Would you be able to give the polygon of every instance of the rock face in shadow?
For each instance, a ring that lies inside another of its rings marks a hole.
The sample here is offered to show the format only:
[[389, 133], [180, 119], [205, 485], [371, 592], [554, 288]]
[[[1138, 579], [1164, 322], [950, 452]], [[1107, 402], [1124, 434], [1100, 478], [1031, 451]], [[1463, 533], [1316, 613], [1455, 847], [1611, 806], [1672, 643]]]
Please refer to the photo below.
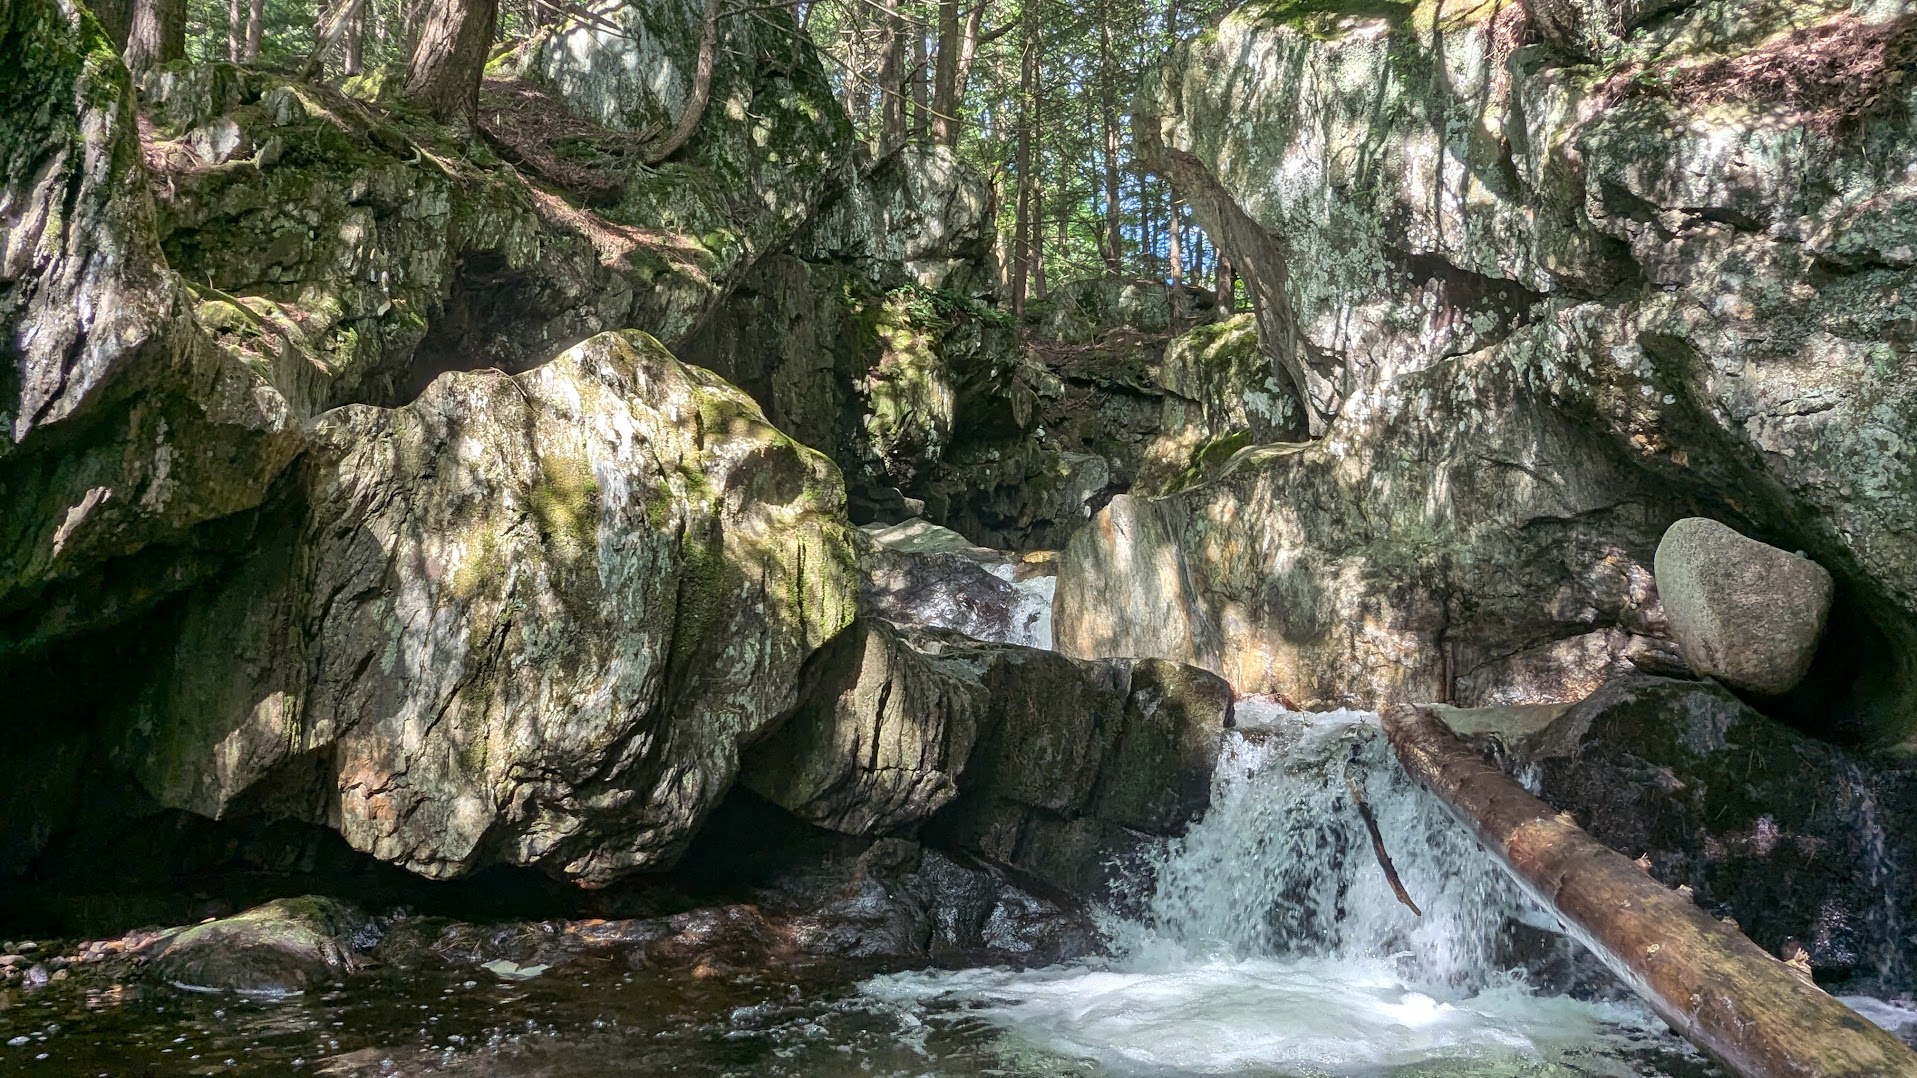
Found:
[[1177, 834], [1208, 807], [1212, 772], [1233, 701], [1224, 681], [1194, 668], [1152, 660], [1084, 662], [1033, 649], [992, 644], [937, 630], [896, 628], [884, 622], [861, 620], [808, 664], [802, 699], [791, 720], [748, 754], [742, 779], [746, 786], [805, 820], [855, 835], [908, 834], [924, 823], [931, 834], [1079, 895], [1097, 894], [1106, 879], [1106, 861], [1154, 838]]
[[[1306, 5], [1244, 7], [1178, 49], [1141, 97], [1140, 152], [1177, 186], [1245, 279], [1265, 344], [1305, 405], [1312, 444], [1243, 448], [1214, 481], [1108, 512], [1077, 536], [1061, 561], [1058, 640], [1073, 655], [1152, 654], [1219, 670], [1240, 690], [1367, 705], [1412, 698], [1483, 704], [1578, 700], [1616, 671], [1678, 669], [1649, 571], [1657, 539], [1674, 519], [1705, 515], [1786, 550], [1803, 550], [1836, 579], [1832, 624], [1853, 640], [1844, 669], [1810, 677], [1848, 737], [1898, 739], [1917, 731], [1917, 504], [1910, 479], [1913, 257], [1917, 244], [1910, 84], [1882, 74], [1869, 86], [1770, 84], [1750, 73], [1807, 49], [1865, 72], [1890, 70], [1913, 33], [1911, 5], [1813, 5], [1701, 3], [1645, 20], [1603, 64], [1526, 40], [1525, 4], [1487, 4], [1462, 13], [1416, 4], [1350, 15]], [[1636, 19], [1619, 5], [1549, 4], [1615, 16], [1620, 34]]]
[[1642, 857], [1652, 875], [1669, 886], [1687, 886], [1703, 908], [1733, 919], [1756, 943], [1781, 957], [1803, 947], [1821, 980], [1856, 980], [1894, 990], [1910, 975], [1900, 956], [1917, 916], [1917, 891], [1911, 887], [1917, 803], [1917, 772], [1905, 761], [1854, 754], [1804, 735], [1760, 714], [1717, 685], [1634, 675], [1613, 681], [1517, 747], [1516, 763], [1536, 777], [1543, 798], [1571, 815], [1594, 837], [1631, 858]]
[[417, 402], [397, 410], [357, 406], [330, 413], [314, 430], [315, 449], [304, 470], [305, 510], [283, 539], [187, 606], [170, 670], [116, 727], [117, 755], [162, 804], [217, 817], [245, 811], [294, 815], [336, 827], [356, 848], [429, 876], [456, 876], [486, 864], [525, 865], [590, 883], [669, 864], [732, 782], [739, 752], [794, 704], [800, 663], [851, 620], [858, 585], [836, 470], [768, 425], [751, 399], [707, 372], [680, 363], [645, 334], [601, 334], [523, 376], [478, 372], [443, 375]]

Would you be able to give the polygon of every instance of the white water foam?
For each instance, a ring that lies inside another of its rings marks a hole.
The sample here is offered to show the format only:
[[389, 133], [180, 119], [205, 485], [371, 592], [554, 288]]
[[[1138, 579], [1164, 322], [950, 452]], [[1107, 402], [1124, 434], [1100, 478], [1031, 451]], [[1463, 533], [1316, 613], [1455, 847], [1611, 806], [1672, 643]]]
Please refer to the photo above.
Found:
[[[1127, 904], [1135, 913], [1107, 917], [1110, 958], [1071, 967], [916, 972], [876, 978], [865, 985], [867, 995], [919, 1015], [955, 1014], [998, 1028], [1004, 1054], [1082, 1061], [1099, 1071], [1127, 1074], [1252, 1074], [1294, 1076], [1630, 1075], [1647, 1073], [1625, 1056], [1649, 1044], [1682, 1052], [1647, 1011], [1626, 1004], [1596, 1004], [1537, 994], [1496, 961], [1500, 931], [1511, 918], [1546, 921], [1430, 797], [1412, 787], [1392, 760], [1374, 715], [1350, 712], [1303, 716], [1255, 701], [1239, 706], [1239, 729], [1228, 738], [1207, 816], [1161, 856], [1148, 890]], [[1424, 911], [1417, 917], [1393, 895], [1347, 787], [1347, 772], [1364, 792], [1407, 892]]]
[[990, 572], [1011, 585], [1019, 596], [1008, 617], [1010, 636], [1005, 642], [1045, 650], [1053, 649], [1053, 605], [1057, 581], [1055, 573], [1036, 574], [1020, 578], [1020, 564], [1010, 560], [986, 566]]

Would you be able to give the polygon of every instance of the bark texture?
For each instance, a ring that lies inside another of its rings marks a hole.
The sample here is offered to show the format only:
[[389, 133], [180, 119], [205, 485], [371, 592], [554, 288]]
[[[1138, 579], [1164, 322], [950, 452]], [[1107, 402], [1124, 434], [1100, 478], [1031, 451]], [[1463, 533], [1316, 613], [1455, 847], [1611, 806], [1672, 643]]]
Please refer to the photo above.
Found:
[[412, 55], [402, 97], [444, 123], [471, 129], [475, 121], [479, 85], [494, 34], [497, 9], [496, 0], [433, 0]]
[[127, 66], [137, 76], [155, 65], [185, 59], [186, 0], [135, 0], [123, 58]]

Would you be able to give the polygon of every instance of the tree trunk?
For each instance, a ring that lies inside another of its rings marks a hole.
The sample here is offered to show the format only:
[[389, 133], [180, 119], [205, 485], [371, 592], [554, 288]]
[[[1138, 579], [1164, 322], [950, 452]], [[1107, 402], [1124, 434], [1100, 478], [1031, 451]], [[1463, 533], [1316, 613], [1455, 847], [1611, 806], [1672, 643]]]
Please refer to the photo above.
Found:
[[[1175, 334], [1181, 329], [1181, 303], [1180, 290], [1183, 284], [1183, 269], [1181, 246], [1181, 218], [1177, 191], [1167, 177], [1167, 223], [1169, 272], [1171, 288], [1168, 305], [1171, 332]], [[1167, 0], [1166, 34], [1168, 48], [1175, 48], [1178, 40], [1178, 0]]]
[[[327, 15], [318, 28], [316, 45], [300, 68], [297, 77], [302, 80], [310, 80], [319, 75], [323, 69], [325, 55], [342, 36], [356, 32], [360, 13], [363, 9], [364, 0], [341, 0]], [[348, 69], [347, 74], [357, 74], [357, 69]]]
[[[362, 74], [364, 69], [364, 47], [367, 30], [367, 22], [364, 2], [358, 4], [346, 30], [342, 68], [342, 73], [348, 77]], [[533, 11], [537, 12], [544, 9], [536, 6]]]
[[1215, 290], [1220, 311], [1227, 316], [1235, 313], [1235, 296], [1236, 274], [1221, 248], [1217, 253], [1215, 268]]
[[1023, 18], [1025, 33], [1022, 53], [1015, 158], [1017, 193], [1014, 222], [1014, 247], [1012, 277], [1013, 306], [1015, 313], [1023, 315], [1032, 266], [1034, 223], [1033, 130], [1035, 123], [1035, 89], [1037, 77], [1036, 21], [1033, 4]]
[[930, 64], [928, 34], [923, 24], [914, 23], [911, 33], [911, 58], [910, 79], [912, 90], [913, 113], [910, 124], [913, 139], [922, 142], [929, 136], [930, 80]]
[[702, 18], [700, 46], [696, 61], [692, 93], [677, 123], [664, 142], [647, 152], [647, 163], [656, 165], [668, 159], [689, 141], [698, 128], [710, 99], [717, 58], [721, 17], [725, 0], [707, 0]]
[[248, 8], [244, 47], [241, 60], [246, 63], [257, 63], [260, 55], [262, 36], [263, 10], [264, 0], [248, 0]]
[[431, 0], [411, 55], [408, 76], [401, 95], [404, 100], [441, 121], [469, 133], [475, 129], [478, 90], [495, 30], [497, 0]]
[[136, 76], [159, 64], [185, 59], [186, 0], [135, 0], [123, 58], [127, 66]]
[[91, 5], [93, 13], [116, 48], [124, 52], [128, 42], [132, 13], [130, 0], [95, 0]]
[[936, 50], [934, 62], [931, 108], [931, 137], [937, 144], [955, 146], [957, 139], [957, 68], [960, 49], [961, 24], [958, 0], [939, 0]]
[[884, 0], [881, 62], [877, 80], [879, 89], [881, 122], [878, 143], [878, 154], [882, 156], [903, 144], [906, 128], [906, 78], [904, 26], [899, 14], [898, 0]]
[[969, 83], [970, 74], [975, 64], [982, 38], [983, 19], [990, 0], [978, 0], [965, 21], [953, 82], [950, 108], [944, 111], [952, 118], [945, 144], [955, 148], [959, 142], [961, 125], [958, 121]]
[[227, 0], [227, 58], [229, 62], [237, 63], [241, 60], [244, 48], [245, 28], [244, 21], [245, 17], [240, 0]]
[[1122, 274], [1123, 260], [1122, 205], [1120, 194], [1120, 137], [1116, 90], [1117, 73], [1114, 69], [1115, 55], [1111, 15], [1108, 4], [1101, 22], [1100, 55], [1101, 77], [1100, 108], [1103, 139], [1103, 168], [1107, 270], [1115, 276]]
[[[1031, 291], [1034, 298], [1043, 301], [1048, 294], [1045, 260], [1044, 221], [1044, 192], [1035, 175], [1033, 185], [1030, 231]], [[1035, 131], [1034, 140], [1038, 137]]]
[[1895, 1037], [1868, 1022], [1685, 897], [1661, 885], [1623, 855], [1599, 843], [1462, 743], [1431, 711], [1400, 706], [1388, 712], [1383, 723], [1395, 753], [1412, 778], [1447, 806], [1532, 898], [1557, 915], [1567, 928], [1678, 1032], [1744, 1078], [1882, 1078], [1917, 1075], [1917, 1055]]

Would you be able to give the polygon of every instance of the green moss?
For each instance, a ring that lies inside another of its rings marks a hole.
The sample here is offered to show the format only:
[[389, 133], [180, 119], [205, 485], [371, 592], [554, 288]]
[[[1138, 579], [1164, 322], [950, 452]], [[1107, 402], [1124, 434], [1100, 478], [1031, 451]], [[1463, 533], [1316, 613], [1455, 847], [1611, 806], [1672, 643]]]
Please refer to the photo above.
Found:
[[728, 579], [734, 571], [727, 562], [722, 538], [715, 533], [707, 536], [688, 535], [680, 550], [681, 560], [669, 663], [669, 668], [691, 672], [696, 669], [694, 658], [729, 604], [733, 589], [728, 586]]
[[596, 550], [599, 515], [599, 489], [588, 461], [583, 459], [542, 456], [540, 463], [541, 478], [530, 492], [531, 509], [546, 541], [564, 563], [575, 563]]
[[468, 600], [476, 596], [488, 581], [501, 580], [506, 574], [507, 566], [497, 532], [489, 526], [483, 526], [467, 538], [471, 548], [455, 570], [451, 583], [451, 594], [459, 600]]

